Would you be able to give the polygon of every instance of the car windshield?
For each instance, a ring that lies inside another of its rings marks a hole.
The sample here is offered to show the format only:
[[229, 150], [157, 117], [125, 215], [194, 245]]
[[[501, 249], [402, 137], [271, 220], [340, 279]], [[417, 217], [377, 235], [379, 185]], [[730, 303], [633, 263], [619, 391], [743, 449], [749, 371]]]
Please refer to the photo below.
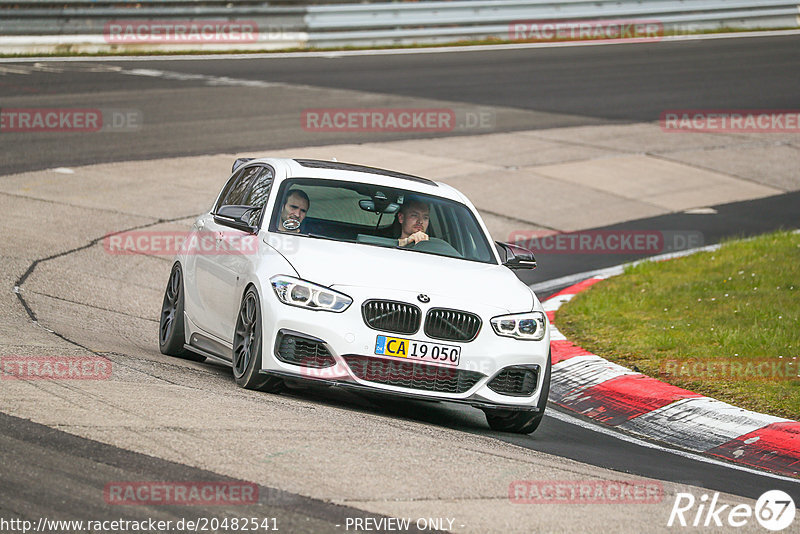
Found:
[[[308, 178], [299, 178], [283, 181], [268, 230], [276, 232], [294, 232], [311, 237], [405, 250], [495, 264], [496, 260], [485, 235], [474, 215], [467, 206], [456, 201], [410, 191], [371, 184]], [[419, 242], [403, 238], [421, 232], [428, 238]]]

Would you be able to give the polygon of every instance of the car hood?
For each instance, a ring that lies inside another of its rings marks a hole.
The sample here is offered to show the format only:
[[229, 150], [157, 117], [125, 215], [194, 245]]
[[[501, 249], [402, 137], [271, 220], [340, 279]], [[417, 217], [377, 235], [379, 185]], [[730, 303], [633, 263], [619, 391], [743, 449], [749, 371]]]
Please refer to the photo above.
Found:
[[352, 243], [293, 236], [272, 245], [283, 254], [301, 278], [324, 286], [341, 289], [350, 286], [376, 289], [375, 297], [380, 297], [379, 290], [407, 291], [432, 297], [443, 296], [450, 301], [463, 301], [468, 308], [470, 303], [490, 306], [509, 313], [531, 311], [534, 302], [532, 292], [507, 267], [439, 256], [425, 253]]

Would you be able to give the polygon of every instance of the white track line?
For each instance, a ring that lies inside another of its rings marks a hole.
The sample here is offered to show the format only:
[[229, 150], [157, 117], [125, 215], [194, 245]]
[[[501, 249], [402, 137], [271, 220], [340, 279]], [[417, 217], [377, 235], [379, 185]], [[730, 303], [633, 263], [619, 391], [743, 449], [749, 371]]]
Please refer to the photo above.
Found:
[[637, 44], [656, 44], [684, 41], [694, 41], [718, 39], [771, 37], [793, 35], [800, 35], [800, 30], [767, 30], [762, 31], [676, 36], [667, 36], [657, 41], [647, 42], [631, 40], [576, 41], [537, 43], [518, 43], [487, 45], [479, 45], [397, 49], [322, 51], [242, 54], [175, 55], [165, 56], [161, 55], [151, 56], [106, 56], [28, 57], [0, 58], [0, 63], [36, 62], [61, 62], [68, 61], [83, 62], [126, 61], [162, 61], [185, 60], [190, 61], [224, 59], [275, 59], [298, 58], [332, 58], [356, 56], [406, 55], [496, 51], [547, 48], [564, 48], [568, 47]]
[[557, 420], [619, 439], [636, 445], [667, 452], [690, 459], [706, 463], [776, 479], [800, 484], [798, 479], [788, 477], [754, 469], [749, 467], [722, 461], [706, 456], [678, 449], [669, 448], [616, 431], [597, 424], [588, 422], [555, 409], [549, 408], [544, 414]]

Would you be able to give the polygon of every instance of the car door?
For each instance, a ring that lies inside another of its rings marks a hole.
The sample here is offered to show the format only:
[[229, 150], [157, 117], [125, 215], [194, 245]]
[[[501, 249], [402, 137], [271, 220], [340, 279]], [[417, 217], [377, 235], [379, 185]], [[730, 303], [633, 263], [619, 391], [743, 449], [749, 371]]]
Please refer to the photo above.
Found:
[[[199, 217], [194, 223], [184, 243], [183, 250], [183, 262], [185, 285], [185, 312], [188, 320], [207, 333], [213, 331], [218, 331], [213, 316], [213, 306], [209, 306], [209, 302], [215, 300], [209, 295], [219, 290], [215, 286], [216, 277], [210, 276], [209, 269], [213, 272], [214, 266], [204, 259], [198, 266], [198, 259], [202, 250], [200, 245], [206, 243], [210, 236], [208, 232], [210, 228], [206, 228], [213, 220], [213, 213], [235, 187], [241, 187], [244, 168], [239, 168], [228, 180], [218, 196], [217, 202], [212, 208], [210, 212]], [[198, 272], [198, 267], [202, 268], [202, 272]]]
[[[260, 165], [246, 166], [220, 198], [212, 213], [208, 214], [203, 222], [205, 245], [196, 255], [196, 267], [199, 302], [203, 312], [204, 322], [203, 329], [227, 343], [232, 343], [236, 317], [244, 281], [248, 278], [245, 274], [252, 271], [257, 252], [257, 237], [227, 225], [214, 216], [221, 207], [229, 205], [248, 205], [262, 210], [268, 197], [274, 175], [271, 167]], [[250, 223], [256, 226], [260, 219], [260, 211], [254, 211]]]

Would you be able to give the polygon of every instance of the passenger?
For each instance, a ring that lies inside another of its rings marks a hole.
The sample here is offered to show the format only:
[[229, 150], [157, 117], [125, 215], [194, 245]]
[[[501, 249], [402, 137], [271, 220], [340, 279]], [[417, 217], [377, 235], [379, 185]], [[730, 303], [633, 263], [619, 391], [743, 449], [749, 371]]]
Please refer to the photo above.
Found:
[[278, 231], [287, 232], [299, 233], [301, 224], [306, 216], [311, 203], [308, 196], [304, 191], [297, 189], [292, 189], [287, 194], [285, 203], [281, 211], [280, 222], [278, 226]]
[[410, 199], [402, 205], [397, 215], [397, 220], [400, 226], [400, 235], [398, 239], [399, 246], [407, 246], [410, 244], [430, 239], [427, 233], [429, 222], [430, 207], [425, 203], [415, 199]]

